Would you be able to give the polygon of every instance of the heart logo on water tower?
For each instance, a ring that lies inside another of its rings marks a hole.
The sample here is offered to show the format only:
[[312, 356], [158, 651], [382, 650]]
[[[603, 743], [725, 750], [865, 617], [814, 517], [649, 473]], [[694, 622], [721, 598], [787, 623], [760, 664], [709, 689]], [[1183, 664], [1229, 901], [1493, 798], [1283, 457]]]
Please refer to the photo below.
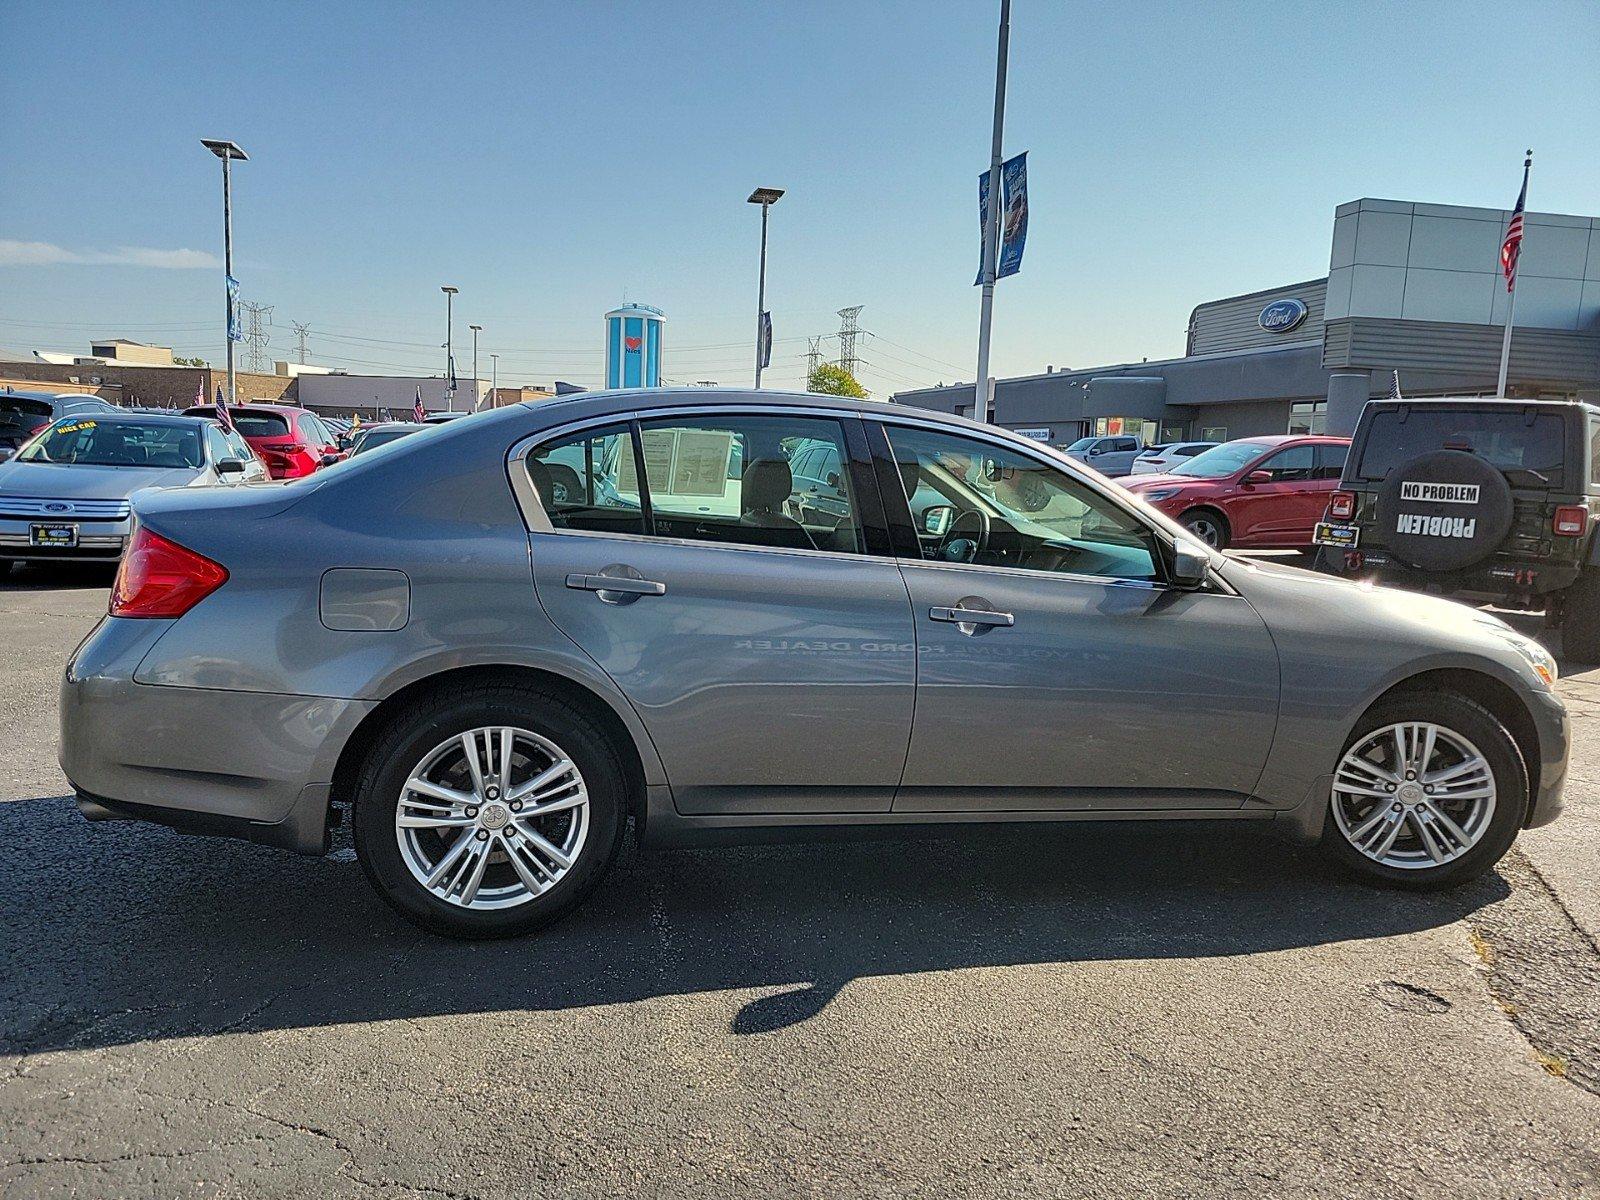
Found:
[[628, 351], [633, 352], [638, 352], [642, 344], [642, 337], [625, 337], [625, 344]]

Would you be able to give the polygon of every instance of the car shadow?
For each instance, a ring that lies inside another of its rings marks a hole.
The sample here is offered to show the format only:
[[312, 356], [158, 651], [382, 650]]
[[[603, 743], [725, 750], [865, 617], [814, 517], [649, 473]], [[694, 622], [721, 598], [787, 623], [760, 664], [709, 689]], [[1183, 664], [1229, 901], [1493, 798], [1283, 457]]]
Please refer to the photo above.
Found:
[[0, 836], [11, 852], [8, 917], [0, 926], [0, 1045], [9, 1052], [101, 1047], [190, 1036], [498, 1011], [548, 1011], [728, 990], [761, 993], [730, 998], [729, 1026], [736, 1034], [759, 1035], [810, 1019], [854, 978], [1016, 964], [1231, 956], [1400, 934], [1446, 925], [1507, 893], [1498, 875], [1449, 893], [1414, 894], [1367, 887], [1244, 824], [990, 826], [865, 840], [630, 854], [584, 905], [542, 934], [504, 942], [461, 942], [425, 935], [397, 917], [372, 894], [349, 852], [318, 860], [136, 824], [86, 824], [63, 796], [0, 805]]
[[107, 588], [114, 579], [117, 563], [36, 562], [36, 560], [13, 564], [9, 572], [0, 575], [0, 591], [36, 591], [69, 588]]

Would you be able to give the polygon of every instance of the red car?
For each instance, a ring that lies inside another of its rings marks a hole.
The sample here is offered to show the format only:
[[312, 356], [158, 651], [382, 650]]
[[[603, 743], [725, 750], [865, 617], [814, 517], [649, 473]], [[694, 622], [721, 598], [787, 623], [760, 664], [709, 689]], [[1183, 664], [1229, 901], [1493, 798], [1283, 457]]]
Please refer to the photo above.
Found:
[[[237, 430], [265, 464], [272, 479], [292, 479], [309, 475], [332, 461], [342, 461], [347, 455], [338, 445], [336, 436], [312, 412], [289, 405], [249, 404], [232, 406], [230, 410]], [[215, 405], [200, 405], [185, 410], [185, 415], [216, 419]]]
[[1207, 450], [1165, 474], [1137, 476], [1120, 482], [1130, 491], [1176, 520], [1214, 548], [1309, 549], [1315, 524], [1322, 519], [1331, 492], [1336, 489], [1350, 443], [1348, 438], [1290, 435], [1238, 439]]

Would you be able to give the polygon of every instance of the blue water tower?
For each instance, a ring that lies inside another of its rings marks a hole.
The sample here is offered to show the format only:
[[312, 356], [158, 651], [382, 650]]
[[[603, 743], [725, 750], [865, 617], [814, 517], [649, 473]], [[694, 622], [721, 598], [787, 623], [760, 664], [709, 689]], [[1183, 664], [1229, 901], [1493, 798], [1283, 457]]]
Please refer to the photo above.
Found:
[[662, 332], [665, 316], [661, 310], [647, 305], [628, 303], [606, 314], [606, 388], [655, 388], [661, 386], [662, 355]]

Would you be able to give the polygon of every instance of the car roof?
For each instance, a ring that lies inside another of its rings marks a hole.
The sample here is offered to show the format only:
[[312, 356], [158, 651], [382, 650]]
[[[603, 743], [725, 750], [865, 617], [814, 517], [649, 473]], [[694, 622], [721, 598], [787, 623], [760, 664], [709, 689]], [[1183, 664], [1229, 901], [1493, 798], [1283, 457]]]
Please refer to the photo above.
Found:
[[1351, 438], [1341, 436], [1321, 434], [1288, 434], [1286, 435], [1260, 435], [1232, 440], [1233, 442], [1270, 447], [1301, 443], [1324, 444], [1348, 444]]
[[1537, 407], [1560, 409], [1582, 408], [1600, 414], [1600, 407], [1588, 401], [1556, 398], [1520, 398], [1464, 396], [1458, 397], [1444, 397], [1399, 398], [1386, 397], [1369, 401], [1366, 407], [1370, 409], [1382, 408], [1439, 406], [1514, 409]]
[[97, 395], [86, 393], [62, 393], [43, 390], [7, 388], [0, 391], [0, 399], [9, 396], [38, 400], [78, 400], [91, 401], [113, 407], [112, 403]]
[[[309, 409], [291, 405], [283, 405], [268, 403], [247, 402], [231, 404], [229, 410], [235, 412], [243, 410], [273, 412], [285, 415], [301, 413], [311, 413]], [[199, 409], [215, 411], [216, 405], [212, 401], [205, 404], [190, 406], [189, 412]]]
[[201, 426], [214, 425], [214, 422], [202, 417], [171, 413], [160, 413], [144, 411], [126, 411], [119, 409], [103, 418], [110, 421], [122, 420], [144, 424], [190, 426]]

